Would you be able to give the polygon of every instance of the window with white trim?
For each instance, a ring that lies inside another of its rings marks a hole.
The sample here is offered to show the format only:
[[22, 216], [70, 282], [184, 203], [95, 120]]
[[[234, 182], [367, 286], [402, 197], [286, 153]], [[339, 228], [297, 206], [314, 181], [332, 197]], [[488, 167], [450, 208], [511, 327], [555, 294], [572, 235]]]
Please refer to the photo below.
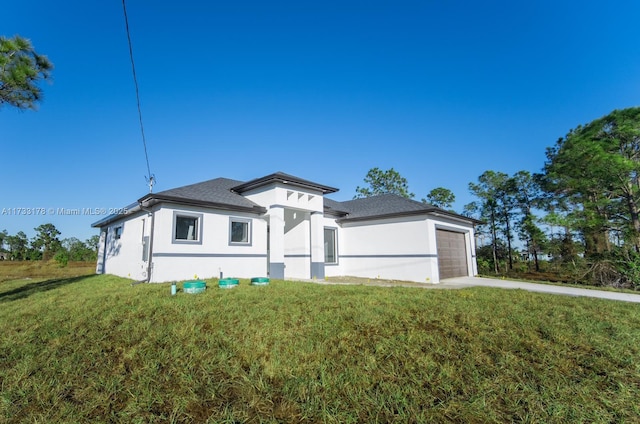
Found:
[[251, 220], [249, 219], [238, 218], [230, 217], [229, 240], [229, 244], [238, 244], [249, 245], [251, 242]]
[[122, 225], [121, 225], [114, 228], [114, 235], [115, 239], [120, 239], [122, 235], [123, 227]]
[[325, 264], [337, 264], [338, 261], [337, 256], [337, 229], [325, 227], [324, 230], [324, 242]]
[[173, 233], [173, 242], [182, 243], [201, 243], [202, 225], [202, 214], [193, 214], [177, 212], [174, 212]]

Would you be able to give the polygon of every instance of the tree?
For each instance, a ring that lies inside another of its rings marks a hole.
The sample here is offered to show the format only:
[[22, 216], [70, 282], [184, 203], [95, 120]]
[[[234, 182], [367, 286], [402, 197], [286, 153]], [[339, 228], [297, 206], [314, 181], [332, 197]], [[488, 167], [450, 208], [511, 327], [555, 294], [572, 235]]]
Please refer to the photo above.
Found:
[[[468, 210], [476, 209], [480, 213], [481, 218], [488, 221], [491, 229], [492, 243], [494, 247], [494, 252], [497, 248], [497, 232], [498, 228], [506, 238], [508, 251], [509, 269], [513, 269], [512, 226], [512, 220], [515, 208], [515, 201], [514, 196], [515, 190], [514, 181], [506, 174], [489, 170], [484, 172], [478, 179], [478, 183], [469, 183], [469, 191], [481, 200], [480, 205], [467, 205]], [[497, 273], [498, 267], [497, 259], [494, 259], [494, 265]]]
[[451, 209], [452, 205], [455, 200], [455, 196], [451, 190], [441, 187], [437, 187], [439, 188], [432, 189], [426, 197], [426, 199], [422, 199], [422, 203], [429, 203], [437, 207], [445, 209]]
[[547, 149], [547, 161], [545, 165], [545, 176], [548, 189], [563, 201], [571, 209], [568, 213], [582, 236], [585, 246], [585, 254], [591, 257], [612, 251], [612, 240], [618, 239], [632, 247], [635, 251], [640, 251], [640, 108], [636, 107], [622, 110], [615, 110], [606, 116], [595, 120], [584, 126], [579, 126], [558, 141], [554, 147]]
[[[466, 216], [476, 217], [486, 222], [477, 228], [476, 234], [482, 236], [488, 233], [491, 239], [492, 255], [492, 260], [494, 268], [494, 272], [498, 273], [500, 269], [498, 257], [498, 248], [497, 225], [498, 219], [497, 208], [497, 204], [493, 198], [486, 193], [474, 193], [481, 199], [480, 202], [472, 202], [464, 206], [464, 212]], [[470, 191], [472, 191], [472, 183], [470, 183]]]
[[543, 198], [540, 184], [541, 176], [537, 174], [532, 176], [528, 171], [519, 171], [512, 177], [512, 181], [514, 189], [514, 197], [521, 213], [521, 218], [516, 224], [519, 230], [520, 239], [526, 242], [528, 252], [534, 257], [535, 269], [538, 273], [540, 269], [538, 258], [538, 254], [546, 242], [546, 238], [544, 233], [537, 224], [537, 219], [533, 213], [533, 209], [540, 206], [543, 202]]
[[[97, 251], [88, 245], [94, 241], [90, 238], [87, 242], [83, 242], [75, 237], [71, 237], [63, 240], [61, 243], [62, 249], [57, 252], [61, 255], [56, 254], [57, 257], [73, 261], [95, 261], [97, 257]], [[60, 253], [63, 249], [64, 252]]]
[[100, 236], [98, 235], [94, 235], [85, 241], [85, 243], [89, 249], [90, 249], [97, 254], [99, 244], [100, 240]]
[[369, 197], [377, 195], [390, 193], [399, 195], [408, 198], [413, 198], [414, 194], [409, 192], [407, 180], [392, 168], [386, 171], [383, 171], [376, 167], [369, 170], [364, 180], [368, 187], [357, 187], [354, 199]]
[[527, 255], [528, 257], [533, 256], [535, 269], [536, 273], [540, 271], [540, 266], [538, 257], [542, 250], [547, 245], [547, 240], [544, 233], [537, 224], [537, 218], [532, 214], [522, 215], [522, 218], [517, 225], [521, 239], [526, 241]]
[[34, 229], [37, 233], [37, 234], [32, 243], [32, 247], [42, 251], [42, 259], [45, 260], [51, 259], [55, 253], [61, 246], [59, 239], [56, 237], [61, 234], [52, 223], [46, 223], [48, 224], [43, 224]]
[[4, 246], [7, 236], [8, 238], [8, 233], [6, 229], [1, 231], [0, 232], [0, 251], [2, 251], [4, 250]]
[[489, 263], [495, 261], [504, 261], [508, 255], [506, 246], [503, 241], [499, 240], [495, 247], [495, 251], [493, 245], [488, 245], [478, 246], [476, 249], [476, 257], [478, 261], [478, 264], [482, 263], [486, 264], [484, 269], [481, 271], [485, 272], [489, 272], [490, 270], [488, 267]]
[[42, 91], [37, 84], [40, 80], [46, 80], [50, 78], [53, 66], [46, 56], [36, 53], [29, 40], [16, 35], [12, 38], [0, 37], [0, 107], [5, 104], [21, 109], [35, 109], [37, 104], [42, 98]]
[[13, 259], [19, 260], [23, 260], [27, 259], [28, 249], [28, 239], [25, 233], [20, 230], [16, 235], [12, 236], [7, 236], [6, 242], [9, 248], [10, 254]]

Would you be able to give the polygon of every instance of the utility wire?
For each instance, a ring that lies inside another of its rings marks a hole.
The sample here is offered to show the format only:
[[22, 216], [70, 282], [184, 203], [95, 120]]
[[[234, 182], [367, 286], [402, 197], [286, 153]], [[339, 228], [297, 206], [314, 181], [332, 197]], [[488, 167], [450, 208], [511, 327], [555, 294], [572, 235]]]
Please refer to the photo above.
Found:
[[142, 116], [139, 91], [135, 67], [130, 33], [126, 8], [125, 0], [122, 0], [125, 24], [128, 43], [134, 83], [137, 103], [137, 107], [142, 138], [148, 174], [147, 180], [150, 192], [152, 191], [155, 180], [155, 176], [151, 174], [148, 155], [145, 135]]

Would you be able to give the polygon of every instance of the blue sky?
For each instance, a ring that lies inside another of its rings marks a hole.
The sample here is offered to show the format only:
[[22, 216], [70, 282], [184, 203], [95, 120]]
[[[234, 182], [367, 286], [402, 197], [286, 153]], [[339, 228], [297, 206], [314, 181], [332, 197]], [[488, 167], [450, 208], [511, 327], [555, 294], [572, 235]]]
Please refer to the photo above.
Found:
[[[435, 187], [447, 187], [456, 194], [456, 211], [472, 200], [467, 186], [488, 168], [510, 174], [520, 170], [539, 171], [545, 161], [545, 149], [571, 129], [615, 110], [640, 104], [640, 45], [637, 31], [640, 3], [630, 0], [607, 2], [561, 1], [323, 1], [241, 1], [227, 2], [183, 0], [179, 2], [127, 0], [127, 6], [151, 169], [157, 179], [156, 192], [221, 176], [243, 181], [280, 171], [339, 188], [333, 199], [350, 200], [370, 168], [395, 169], [405, 177], [418, 200]], [[37, 112], [0, 107], [0, 208], [118, 208], [146, 195], [146, 165], [140, 133], [121, 1], [45, 1], [23, 0], [4, 4], [0, 36], [19, 34], [32, 40], [37, 51], [47, 55], [55, 65], [53, 85], [44, 84], [45, 98]], [[33, 227], [50, 221], [67, 237], [85, 239], [98, 232], [89, 226], [101, 216], [20, 216], [0, 214], [0, 229], [34, 235]]]

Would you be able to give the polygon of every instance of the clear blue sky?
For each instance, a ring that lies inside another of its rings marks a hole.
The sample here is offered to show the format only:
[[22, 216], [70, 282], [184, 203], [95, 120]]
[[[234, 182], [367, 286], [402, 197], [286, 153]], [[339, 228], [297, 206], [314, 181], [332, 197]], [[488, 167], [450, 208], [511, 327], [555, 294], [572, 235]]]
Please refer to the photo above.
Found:
[[[570, 129], [618, 109], [638, 105], [640, 97], [640, 2], [630, 0], [609, 2], [571, 1], [311, 1], [127, 1], [127, 5], [151, 168], [159, 191], [222, 176], [243, 181], [279, 171], [340, 188], [335, 200], [351, 199], [370, 167], [394, 168], [407, 178], [418, 200], [435, 187], [449, 187], [457, 196], [456, 211], [472, 200], [467, 186], [488, 168], [511, 174], [519, 170], [539, 171], [545, 161], [545, 150]], [[48, 56], [55, 66], [53, 85], [44, 84], [45, 98], [37, 112], [0, 107], [0, 208], [114, 208], [129, 204], [146, 194], [146, 166], [140, 132], [121, 1], [46, 1], [23, 0], [4, 3], [0, 35], [19, 34], [32, 40], [36, 50]], [[12, 234], [22, 230], [32, 237], [37, 225], [52, 221], [64, 237], [86, 238], [98, 232], [89, 226], [101, 216], [14, 216], [0, 215], [0, 228]]]

